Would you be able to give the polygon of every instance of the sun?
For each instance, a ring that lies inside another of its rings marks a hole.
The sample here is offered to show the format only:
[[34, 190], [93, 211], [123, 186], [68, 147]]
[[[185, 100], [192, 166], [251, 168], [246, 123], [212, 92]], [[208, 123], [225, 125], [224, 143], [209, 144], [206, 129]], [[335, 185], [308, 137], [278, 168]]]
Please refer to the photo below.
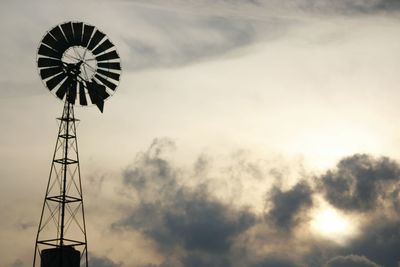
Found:
[[353, 219], [346, 215], [336, 210], [332, 207], [326, 204], [325, 203], [322, 207], [315, 211], [312, 217], [310, 224], [312, 231], [325, 238], [336, 242], [340, 244], [345, 244], [348, 240], [357, 235], [357, 224]]

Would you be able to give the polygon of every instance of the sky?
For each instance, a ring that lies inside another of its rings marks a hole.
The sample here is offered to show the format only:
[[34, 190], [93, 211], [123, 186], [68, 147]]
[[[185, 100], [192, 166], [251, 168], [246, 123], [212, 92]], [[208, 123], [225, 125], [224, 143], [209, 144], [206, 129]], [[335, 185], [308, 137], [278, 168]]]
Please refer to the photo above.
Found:
[[90, 266], [97, 267], [346, 267], [396, 267], [400, 261], [400, 131], [399, 122], [400, 78], [400, 2], [393, 0], [194, 0], [37, 1], [2, 0], [0, 4], [0, 57], [0, 188], [0, 265], [7, 267], [31, 266], [37, 229], [57, 133], [57, 118], [62, 113], [62, 102], [48, 92], [39, 77], [36, 62], [38, 44], [47, 30], [66, 21], [84, 21], [101, 29], [115, 45], [121, 58], [122, 74], [117, 92], [106, 102], [103, 115], [94, 107], [76, 107], [75, 114], [79, 119], [78, 138], [85, 204]]

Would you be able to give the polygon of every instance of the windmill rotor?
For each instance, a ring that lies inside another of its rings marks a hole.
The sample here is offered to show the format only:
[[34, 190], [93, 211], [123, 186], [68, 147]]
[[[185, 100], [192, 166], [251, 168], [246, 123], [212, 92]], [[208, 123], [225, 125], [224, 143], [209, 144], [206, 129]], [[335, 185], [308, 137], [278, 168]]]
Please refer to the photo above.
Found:
[[37, 60], [37, 65], [39, 69], [39, 74], [48, 90], [58, 98], [66, 101], [74, 105], [86, 106], [94, 103], [103, 113], [104, 100], [113, 95], [120, 81], [121, 69], [120, 58], [113, 43], [109, 40], [105, 34], [95, 27], [83, 22], [67, 22], [56, 26], [46, 33], [39, 44]]

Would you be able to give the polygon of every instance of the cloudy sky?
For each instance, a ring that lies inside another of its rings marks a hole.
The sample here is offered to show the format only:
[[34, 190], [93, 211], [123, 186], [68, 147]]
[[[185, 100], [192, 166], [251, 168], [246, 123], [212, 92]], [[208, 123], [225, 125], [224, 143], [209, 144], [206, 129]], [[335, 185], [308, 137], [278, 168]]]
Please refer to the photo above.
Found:
[[0, 4], [1, 63], [0, 90], [0, 251], [1, 267], [31, 267], [37, 228], [57, 132], [56, 118], [62, 112], [62, 103], [47, 91], [40, 80], [36, 66], [37, 45], [47, 30], [64, 21], [83, 21], [96, 26], [108, 35], [118, 49], [122, 62], [123, 73], [118, 91], [105, 105], [104, 115], [94, 107], [76, 109], [76, 116], [81, 119], [78, 129], [80, 158], [84, 190], [90, 264], [94, 267], [200, 267], [204, 266], [237, 267], [397, 267], [400, 260], [400, 107], [400, 2], [396, 0], [205, 0], [39, 1], [3, 0]]

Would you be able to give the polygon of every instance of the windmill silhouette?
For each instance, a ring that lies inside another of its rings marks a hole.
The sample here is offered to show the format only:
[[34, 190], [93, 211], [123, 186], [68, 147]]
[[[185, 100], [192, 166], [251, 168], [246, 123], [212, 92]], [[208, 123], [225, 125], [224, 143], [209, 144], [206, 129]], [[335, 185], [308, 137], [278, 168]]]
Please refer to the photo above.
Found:
[[39, 44], [37, 62], [41, 79], [50, 92], [64, 102], [62, 115], [59, 119], [59, 128], [38, 229], [36, 239], [33, 266], [50, 267], [75, 267], [88, 266], [88, 255], [86, 229], [78, 148], [76, 126], [77, 119], [75, 118], [74, 105], [86, 106], [94, 104], [103, 112], [105, 99], [113, 95], [119, 83], [121, 72], [120, 59], [115, 47], [103, 32], [92, 26], [82, 22], [67, 22], [56, 26], [46, 33]]

